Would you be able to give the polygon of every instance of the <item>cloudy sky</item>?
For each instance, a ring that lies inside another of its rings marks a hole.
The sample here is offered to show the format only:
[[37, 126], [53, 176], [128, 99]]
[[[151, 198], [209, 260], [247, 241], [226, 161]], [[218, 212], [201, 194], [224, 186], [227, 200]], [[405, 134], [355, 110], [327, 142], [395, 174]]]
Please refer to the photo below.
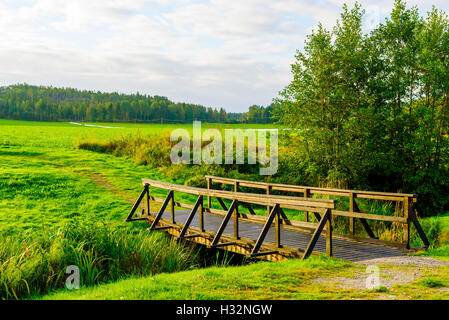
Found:
[[[332, 27], [339, 14], [343, 1], [351, 5], [354, 1], [325, 0], [317, 1], [293, 0], [213, 0], [209, 1], [185, 0], [126, 0], [72, 0], [0, 0], [0, 85], [26, 82], [31, 84], [132, 93], [139, 92], [154, 95], [164, 95], [175, 101], [185, 101], [215, 107], [222, 107], [231, 112], [246, 111], [251, 104], [267, 105], [290, 80], [290, 68], [296, 49], [301, 49], [306, 35], [321, 21], [325, 26]], [[364, 27], [368, 30], [391, 10], [393, 1], [359, 1], [368, 12]], [[439, 9], [449, 11], [449, 0], [422, 1], [410, 0], [409, 5], [418, 5], [423, 13], [434, 3]]]

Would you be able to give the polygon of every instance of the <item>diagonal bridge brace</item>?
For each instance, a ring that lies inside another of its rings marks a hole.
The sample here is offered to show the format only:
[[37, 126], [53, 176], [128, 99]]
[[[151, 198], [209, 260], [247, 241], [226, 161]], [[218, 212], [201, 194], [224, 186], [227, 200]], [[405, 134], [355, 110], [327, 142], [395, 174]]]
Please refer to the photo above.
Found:
[[138, 208], [141, 202], [145, 195], [149, 196], [148, 195], [149, 191], [149, 187], [146, 183], [143, 190], [134, 204], [130, 212], [125, 220], [125, 222], [147, 220], [147, 218], [132, 218], [135, 212]]
[[321, 218], [317, 227], [314, 232], [304, 253], [303, 258], [304, 259], [308, 258], [312, 252], [320, 236], [320, 235], [324, 228], [326, 223], [328, 224], [327, 228], [326, 247], [328, 255], [331, 256], [332, 254], [332, 235], [331, 216], [331, 212], [328, 208], [324, 214]]
[[200, 226], [201, 232], [204, 232], [203, 214], [204, 214], [203, 200], [203, 196], [199, 196], [195, 204], [186, 220], [182, 229], [178, 237], [178, 239], [183, 239], [197, 237], [201, 235], [189, 235], [187, 236], [185, 235], [192, 221], [194, 216], [197, 212], [199, 208], [200, 207], [201, 207], [200, 212]]
[[167, 227], [156, 227], [164, 212], [168, 204], [171, 200], [174, 202], [174, 194], [173, 190], [170, 190], [159, 211], [149, 229], [150, 231], [154, 230], [158, 230], [163, 229], [170, 228], [169, 226]]
[[418, 234], [423, 242], [425, 249], [429, 249], [428, 248], [430, 245], [430, 243], [421, 225], [418, 220], [416, 212], [418, 212], [413, 204], [409, 207], [409, 217], [412, 221], [413, 222], [418, 233]]
[[222, 222], [210, 246], [211, 248], [215, 248], [228, 245], [232, 245], [236, 243], [233, 242], [223, 243], [219, 244], [219, 242], [220, 238], [224, 231], [232, 215], [237, 208], [238, 206], [238, 200], [234, 200], [229, 208], [227, 213], [222, 221]]
[[[276, 204], [272, 209], [270, 214], [262, 230], [250, 255], [250, 257], [255, 257], [263, 255], [272, 254], [277, 253], [277, 251], [259, 253], [259, 250], [262, 245], [265, 238], [276, 216], [278, 216], [277, 217], [279, 221], [279, 215], [281, 215], [281, 209], [279, 204]], [[277, 235], [275, 236], [277, 237], [281, 234]], [[279, 231], [278, 227], [276, 229]]]
[[[370, 227], [366, 219], [362, 218], [359, 218], [359, 220], [369, 237], [373, 239], [379, 239], [374, 233]], [[354, 198], [353, 201], [353, 211], [357, 212], [361, 212]]]

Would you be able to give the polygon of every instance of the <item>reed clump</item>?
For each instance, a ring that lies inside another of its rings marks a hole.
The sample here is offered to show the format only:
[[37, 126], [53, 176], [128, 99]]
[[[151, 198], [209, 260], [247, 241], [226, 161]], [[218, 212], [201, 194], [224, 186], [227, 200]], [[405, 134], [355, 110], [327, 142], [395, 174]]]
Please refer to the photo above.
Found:
[[18, 299], [30, 296], [43, 294], [57, 289], [64, 288], [67, 277], [66, 271], [67, 267], [73, 265], [79, 268], [80, 286], [90, 286], [131, 276], [145, 276], [165, 272], [173, 272], [190, 269], [197, 267], [201, 261], [197, 250], [193, 247], [179, 244], [162, 233], [149, 233], [145, 230], [136, 230], [131, 227], [119, 229], [103, 224], [90, 221], [73, 221], [59, 228], [40, 230], [29, 230], [23, 235], [0, 235], [0, 299]]

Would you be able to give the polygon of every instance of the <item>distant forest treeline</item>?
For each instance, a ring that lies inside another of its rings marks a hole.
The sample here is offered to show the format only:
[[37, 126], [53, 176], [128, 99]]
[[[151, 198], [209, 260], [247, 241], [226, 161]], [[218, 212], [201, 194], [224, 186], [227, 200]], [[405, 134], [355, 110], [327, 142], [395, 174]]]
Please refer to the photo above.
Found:
[[222, 108], [218, 109], [195, 104], [171, 102], [167, 97], [143, 95], [138, 93], [134, 94], [121, 94], [116, 92], [110, 93], [89, 91], [70, 88], [59, 88], [22, 84], [0, 87], [0, 118], [6, 118], [20, 120], [47, 121], [74, 121], [111, 122], [116, 121], [135, 122], [155, 122], [159, 123], [186, 122], [197, 120], [210, 122], [247, 123], [273, 123], [272, 115], [273, 105], [265, 107], [254, 105], [250, 107], [248, 112], [238, 113], [228, 113]]

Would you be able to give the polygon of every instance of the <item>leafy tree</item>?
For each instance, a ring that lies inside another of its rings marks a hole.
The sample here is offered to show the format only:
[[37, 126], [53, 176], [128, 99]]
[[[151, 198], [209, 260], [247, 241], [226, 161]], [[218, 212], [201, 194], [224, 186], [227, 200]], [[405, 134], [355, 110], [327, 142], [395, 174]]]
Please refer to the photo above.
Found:
[[[293, 80], [280, 94], [273, 112], [282, 123], [301, 130], [298, 152], [308, 163], [309, 171], [314, 173], [315, 184], [323, 181], [329, 184], [346, 184], [355, 188], [370, 188], [378, 190], [412, 192], [419, 193], [422, 197], [420, 202], [428, 213], [449, 208], [449, 134], [448, 100], [449, 76], [449, 37], [448, 18], [446, 14], [433, 8], [426, 18], [420, 17], [417, 7], [407, 8], [405, 1], [397, 0], [389, 17], [369, 34], [362, 33], [363, 10], [357, 2], [351, 10], [344, 4], [341, 16], [332, 31], [325, 30], [321, 24], [307, 38], [303, 51], [297, 51], [296, 60], [292, 67]], [[299, 159], [297, 165], [304, 165], [304, 159]]]

